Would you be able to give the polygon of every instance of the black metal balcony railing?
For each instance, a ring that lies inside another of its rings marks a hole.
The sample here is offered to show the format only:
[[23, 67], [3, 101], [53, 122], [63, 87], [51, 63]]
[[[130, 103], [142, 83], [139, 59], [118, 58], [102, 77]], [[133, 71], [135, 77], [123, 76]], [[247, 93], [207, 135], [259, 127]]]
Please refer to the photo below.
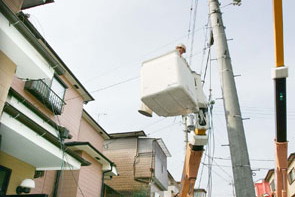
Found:
[[38, 80], [32, 80], [26, 81], [25, 85], [25, 89], [33, 95], [40, 101], [50, 110], [56, 115], [61, 115], [63, 107], [65, 103], [46, 83], [40, 79]]

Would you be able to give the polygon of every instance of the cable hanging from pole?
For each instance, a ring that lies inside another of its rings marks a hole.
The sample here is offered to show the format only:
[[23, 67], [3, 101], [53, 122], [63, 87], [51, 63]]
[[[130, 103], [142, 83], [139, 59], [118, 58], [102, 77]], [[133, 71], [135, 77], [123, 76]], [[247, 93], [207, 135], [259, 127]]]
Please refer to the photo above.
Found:
[[194, 45], [195, 36], [196, 20], [198, 8], [198, 0], [195, 0], [194, 11], [193, 19], [192, 32], [191, 41], [191, 45], [189, 59], [189, 65], [192, 65], [192, 61]]

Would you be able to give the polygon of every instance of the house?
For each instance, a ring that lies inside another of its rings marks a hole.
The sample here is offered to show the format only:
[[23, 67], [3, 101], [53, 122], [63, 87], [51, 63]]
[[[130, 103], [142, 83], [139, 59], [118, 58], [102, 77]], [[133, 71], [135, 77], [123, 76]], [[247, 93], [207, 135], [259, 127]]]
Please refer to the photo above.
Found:
[[270, 169], [267, 174], [265, 178], [264, 177], [264, 181], [269, 183], [271, 192], [271, 196], [275, 197], [273, 196], [275, 196], [276, 187], [275, 186], [275, 182], [274, 169]]
[[194, 197], [206, 197], [207, 191], [205, 189], [199, 188], [198, 189], [194, 189]]
[[106, 180], [106, 184], [122, 194], [129, 197], [130, 196], [164, 196], [164, 191], [168, 191], [168, 182], [169, 178], [167, 168], [167, 157], [171, 156], [162, 139], [152, 138], [148, 138], [144, 132], [145, 131], [136, 131], [134, 132], [130, 132], [109, 134], [111, 139], [105, 141], [104, 148], [104, 154], [109, 158], [116, 163], [119, 172], [119, 176], [115, 177], [110, 181]]
[[[288, 162], [287, 177], [287, 197], [295, 197], [295, 153], [291, 153], [288, 158]], [[275, 173], [274, 169], [270, 169], [272, 170], [269, 170], [264, 180], [270, 184], [271, 192], [273, 193], [270, 195], [275, 196], [276, 189], [275, 186]]]
[[174, 178], [168, 170], [168, 190], [166, 191], [164, 191], [164, 197], [173, 197], [178, 193], [179, 193], [180, 188], [180, 184], [177, 181], [176, 182]]
[[270, 197], [272, 192], [271, 191], [269, 182], [267, 182], [264, 180], [260, 180], [256, 182], [255, 183], [255, 187], [256, 197], [263, 197], [268, 196]]
[[0, 0], [0, 137], [0, 196], [28, 193], [44, 196], [81, 196], [94, 197], [101, 196], [104, 190], [104, 180], [117, 175], [116, 165], [102, 153], [104, 141], [111, 138], [83, 108], [84, 104], [95, 100], [30, 22], [27, 15], [20, 10], [53, 2], [52, 0]]

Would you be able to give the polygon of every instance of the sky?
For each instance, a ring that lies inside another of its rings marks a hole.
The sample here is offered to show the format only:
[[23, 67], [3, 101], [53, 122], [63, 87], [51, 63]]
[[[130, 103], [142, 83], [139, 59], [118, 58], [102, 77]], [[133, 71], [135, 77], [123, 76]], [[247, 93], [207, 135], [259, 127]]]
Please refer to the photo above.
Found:
[[[165, 53], [174, 49], [178, 43], [184, 43], [187, 47], [187, 52], [185, 56], [190, 63], [192, 69], [204, 75], [207, 55], [206, 40], [209, 31], [208, 20], [208, 2], [193, 0], [91, 0], [56, 0], [54, 3], [24, 11], [30, 14], [30, 20], [66, 64], [92, 95], [96, 99], [84, 107], [102, 127], [109, 133], [126, 132], [144, 130], [148, 137], [159, 138], [163, 139], [172, 156], [168, 161], [168, 169], [176, 180], [180, 180], [184, 157], [184, 135], [181, 117], [173, 117], [165, 118], [155, 115], [151, 118], [144, 117], [137, 112], [140, 105], [140, 84], [139, 75], [142, 62]], [[221, 6], [234, 73], [241, 76], [235, 78], [243, 118], [250, 118], [244, 121], [244, 125], [253, 176], [254, 181], [264, 178], [268, 169], [274, 168], [274, 140], [275, 136], [274, 101], [273, 81], [271, 77], [271, 70], [274, 66], [272, 0], [254, 0], [242, 1], [242, 6], [232, 6], [230, 0], [221, 0]], [[221, 96], [221, 87], [219, 77], [219, 66], [215, 60], [215, 46], [212, 46], [210, 62], [205, 80], [204, 91], [208, 96], [210, 86], [215, 104], [213, 108], [213, 127], [210, 133], [210, 142], [206, 148], [206, 152], [200, 168], [199, 176], [195, 186], [207, 189], [210, 175], [208, 171], [208, 154], [214, 157], [211, 176], [212, 183], [211, 196], [226, 197], [233, 196], [233, 182], [226, 127]], [[289, 67], [289, 76], [287, 80], [288, 129], [289, 153], [295, 152], [295, 102], [295, 77], [294, 73], [295, 59], [295, 39], [294, 14], [295, 0], [284, 0], [284, 7], [285, 65]]]

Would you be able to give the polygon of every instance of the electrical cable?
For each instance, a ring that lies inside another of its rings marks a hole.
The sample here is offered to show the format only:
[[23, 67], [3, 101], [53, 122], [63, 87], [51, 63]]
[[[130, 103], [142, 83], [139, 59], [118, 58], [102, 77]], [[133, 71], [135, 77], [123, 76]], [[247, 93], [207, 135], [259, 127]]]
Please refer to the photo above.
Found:
[[[208, 181], [207, 185], [208, 197], [211, 197], [212, 195], [213, 180], [212, 173], [212, 167], [213, 159], [215, 152], [215, 137], [214, 133], [213, 114], [213, 108], [214, 102], [212, 102], [212, 81], [211, 59], [209, 62], [210, 69], [209, 78], [209, 85], [208, 110], [209, 127], [208, 132], [208, 164], [210, 165], [208, 168]], [[211, 52], [210, 54], [210, 49], [208, 52], [208, 56], [206, 64], [206, 71], [208, 67], [208, 62]], [[205, 82], [205, 76], [204, 78], [204, 82], [203, 85]], [[212, 147], [212, 151], [211, 149]]]
[[191, 22], [193, 7], [193, 0], [191, 0], [190, 12], [189, 21], [188, 35], [187, 42], [189, 42], [191, 29], [190, 30], [191, 26]]
[[215, 163], [215, 165], [223, 171], [229, 178], [233, 179], [233, 177], [226, 171], [222, 168], [222, 165], [220, 165], [213, 159], [215, 158], [212, 158], [214, 163]]
[[177, 124], [178, 123], [174, 123], [170, 124], [161, 128], [158, 129], [150, 132], [150, 133], [147, 134], [147, 136], [153, 135], [153, 134], [164, 131], [164, 129], [170, 128], [171, 127]]
[[[204, 34], [205, 39], [204, 40], [203, 50], [201, 51], [203, 51], [202, 56], [202, 58], [200, 70], [200, 75], [202, 75], [202, 73], [204, 61], [206, 51], [209, 47], [208, 53], [210, 53], [211, 46], [210, 43], [206, 43], [208, 42], [208, 28], [210, 21], [209, 15], [207, 19], [207, 24], [204, 26], [206, 27], [205, 30], [206, 30]], [[208, 58], [207, 60], [206, 64], [207, 66]], [[204, 77], [205, 79], [205, 76]]]
[[[200, 177], [198, 183], [199, 181], [198, 188], [200, 188], [202, 180], [204, 168], [204, 163], [203, 165], [205, 158], [204, 156], [202, 159], [203, 162], [201, 162], [202, 166], [201, 168], [201, 172], [199, 176]], [[207, 150], [206, 148], [204, 154], [206, 155]]]
[[[264, 161], [273, 162], [276, 160], [270, 159], [250, 159], [250, 161], [253, 161], [266, 162]], [[215, 157], [214, 158], [214, 159], [223, 160], [232, 160], [229, 158]]]
[[[203, 85], [204, 85], [206, 78], [207, 71], [209, 64], [210, 66], [210, 70], [209, 81], [210, 79], [209, 90], [208, 106], [209, 112], [208, 117], [209, 121], [208, 138], [208, 142], [207, 149], [205, 149], [205, 155], [211, 155], [211, 153], [214, 157], [215, 147], [215, 139], [213, 129], [214, 131], [213, 124], [213, 102], [211, 102], [212, 100], [212, 87], [211, 62], [209, 56], [210, 58], [211, 52], [210, 47], [208, 47], [209, 49], [208, 51], [206, 64], [205, 73], [203, 77]], [[207, 187], [208, 197], [210, 197], [212, 193], [212, 187], [213, 183], [212, 174], [212, 164], [209, 168], [208, 166], [208, 176]], [[203, 172], [204, 166], [204, 162], [202, 162], [202, 166], [199, 182], [198, 188], [199, 186], [199, 189], [201, 184]], [[213, 160], [209, 157], [207, 157], [208, 159], [208, 163], [212, 163]], [[202, 160], [204, 161], [205, 160], [205, 156]], [[203, 58], [204, 56], [205, 52], [204, 54], [203, 52]], [[205, 43], [206, 45], [206, 40]], [[210, 61], [210, 65], [209, 63]]]
[[[59, 188], [63, 189], [63, 181], [64, 171], [66, 166], [70, 167], [70, 170], [73, 176], [74, 180], [76, 184], [76, 185], [81, 193], [83, 197], [85, 197], [85, 194], [84, 196], [83, 192], [78, 184], [77, 180], [76, 180], [74, 175], [73, 174], [73, 170], [70, 165], [68, 160], [67, 157], [65, 150], [65, 146], [63, 137], [61, 135], [61, 131], [60, 133], [59, 128], [60, 127], [56, 126], [55, 130], [59, 140], [60, 144], [60, 149], [62, 153], [62, 156], [61, 161], [62, 159], [60, 170], [61, 168], [60, 173], [61, 173], [59, 179], [60, 181], [61, 179], [61, 185]], [[61, 125], [61, 123], [59, 118], [60, 117], [55, 114], [57, 114], [56, 110], [55, 110], [53, 105], [51, 105], [51, 109], [54, 115], [55, 121], [59, 124], [57, 125]], [[43, 98], [43, 103], [45, 106], [45, 98]], [[50, 93], [49, 95], [49, 100], [50, 98]], [[67, 164], [66, 162], [67, 160]], [[61, 192], [60, 190], [59, 192]]]
[[[213, 109], [213, 105], [211, 104], [209, 104], [209, 122], [208, 137], [209, 137], [208, 142], [208, 155], [210, 155], [208, 158], [208, 164], [210, 164], [210, 166], [208, 168], [208, 182], [207, 187], [208, 197], [211, 197], [212, 195], [213, 180], [212, 175], [212, 164], [214, 161], [212, 157], [214, 157], [215, 151], [215, 141], [214, 132], [213, 117], [212, 113]], [[209, 99], [209, 103], [212, 97], [211, 93], [210, 91]]]
[[191, 47], [189, 59], [189, 65], [192, 65], [192, 57], [194, 45], [195, 36], [196, 20], [198, 8], [198, 0], [195, 0], [194, 12], [193, 19], [193, 26], [192, 30], [193, 29], [191, 41]]
[[[90, 93], [95, 93], [104, 90], [120, 85], [134, 80], [139, 79], [139, 76], [136, 76], [122, 81], [117, 83], [115, 83], [105, 87], [91, 91], [88, 92]], [[168, 43], [157, 48], [146, 54], [145, 55], [145, 56], [154, 52], [160, 49], [161, 48], [167, 47], [169, 45], [176, 42], [177, 41], [187, 36], [188, 34], [185, 35], [180, 37], [175, 40]], [[192, 33], [194, 33], [199, 31], [203, 29], [204, 28], [200, 28], [198, 29], [193, 29]], [[70, 98], [66, 100], [64, 101], [66, 101], [78, 98], [82, 97], [81, 96], [78, 96]], [[22, 80], [29, 80], [31, 79], [19, 78]], [[98, 76], [99, 77], [105, 76], [105, 74], [102, 74]], [[74, 89], [74, 87], [70, 87], [66, 90], [73, 89]], [[91, 81], [97, 77], [94, 77], [89, 80], [90, 81]], [[113, 68], [117, 70], [120, 66]], [[191, 55], [194, 56], [198, 54], [199, 53]], [[110, 74], [112, 70], [113, 71], [112, 69], [110, 72]]]
[[165, 117], [163, 118], [151, 123], [152, 124], [147, 124], [147, 125], [140, 127], [144, 129], [142, 130], [147, 130], [145, 129], [153, 126], [161, 122], [162, 122], [162, 121], [167, 119], [167, 117]]
[[[57, 178], [59, 179], [58, 184], [61, 179], [61, 186], [58, 188], [63, 188], [63, 184], [64, 170], [67, 164], [65, 160], [66, 160], [66, 156], [65, 149], [64, 140], [61, 135], [61, 132], [59, 130], [58, 126], [57, 126], [56, 131], [59, 131], [57, 134], [60, 142], [60, 149], [62, 152], [62, 161], [61, 165], [60, 176]], [[51, 106], [52, 110], [57, 123], [59, 124], [57, 125], [62, 125], [61, 124], [59, 117], [55, 114], [57, 114], [52, 104]], [[50, 99], [50, 95], [49, 93], [49, 97]], [[61, 189], [60, 194], [62, 191]], [[58, 194], [57, 192], [57, 197], [58, 195]], [[58, 192], [60, 191], [56, 191]]]
[[[231, 184], [231, 181], [230, 181], [215, 171], [216, 170], [211, 169], [211, 171], [222, 179], [229, 184]], [[209, 165], [203, 165], [206, 166], [208, 168]]]
[[220, 7], [220, 9], [227, 7], [231, 5], [234, 5], [234, 3], [230, 3], [228, 4], [227, 4], [223, 6]]
[[[205, 163], [204, 162], [201, 164], [209, 166], [210, 165], [219, 167], [229, 178], [233, 178], [232, 177], [226, 170], [222, 168], [232, 168], [232, 166], [230, 165], [221, 165], [217, 163], [214, 161], [215, 164], [211, 164]], [[269, 170], [274, 168], [272, 167], [268, 168], [262, 167], [253, 167], [253, 169], [252, 171]], [[239, 167], [241, 167], [240, 165]]]
[[[211, 70], [211, 62], [210, 60], [210, 65], [209, 63], [209, 61], [211, 57], [211, 46], [208, 51], [206, 65], [204, 74], [203, 78], [202, 82], [203, 80], [203, 86], [204, 86], [206, 78], [208, 66], [209, 64], [210, 66], [210, 70]], [[210, 75], [211, 75], [211, 71], [210, 71]]]
[[[75, 183], [78, 188], [78, 189], [83, 197], [86, 197], [83, 192], [80, 186], [79, 185], [77, 180], [76, 179], [76, 178], [74, 174], [74, 170], [72, 166], [70, 165], [69, 164], [70, 171], [72, 176]], [[67, 155], [65, 158], [68, 163], [69, 163], [68, 160]]]
[[[144, 54], [142, 58], [140, 59], [142, 59], [147, 56], [159, 50], [160, 49], [161, 49], [177, 42], [177, 41], [181, 40], [187, 36], [189, 36], [191, 32], [193, 33], [198, 32], [204, 29], [202, 28], [198, 28], [198, 29], [190, 31], [190, 33], [188, 33], [179, 37], [174, 40], [160, 46]], [[109, 74], [109, 73], [113, 73], [114, 71], [120, 69], [118, 68], [122, 68], [122, 66], [117, 66], [111, 70], [107, 71], [104, 74], [100, 74], [91, 78], [84, 83], [90, 83], [88, 82], [93, 81], [98, 78], [103, 77]], [[127, 64], [130, 65], [136, 65], [136, 66], [141, 63], [138, 63], [134, 64]], [[194, 56], [198, 54], [198, 53], [191, 55]]]
[[[116, 86], [121, 85], [125, 83], [139, 79], [139, 76], [135, 76], [137, 77], [133, 77], [123, 81], [121, 81], [117, 83], [115, 83], [111, 85], [97, 89], [89, 92], [90, 93], [94, 93], [102, 91]], [[65, 100], [66, 101], [72, 100], [78, 98], [82, 97], [80, 96], [74, 96], [76, 97], [72, 97]]]

